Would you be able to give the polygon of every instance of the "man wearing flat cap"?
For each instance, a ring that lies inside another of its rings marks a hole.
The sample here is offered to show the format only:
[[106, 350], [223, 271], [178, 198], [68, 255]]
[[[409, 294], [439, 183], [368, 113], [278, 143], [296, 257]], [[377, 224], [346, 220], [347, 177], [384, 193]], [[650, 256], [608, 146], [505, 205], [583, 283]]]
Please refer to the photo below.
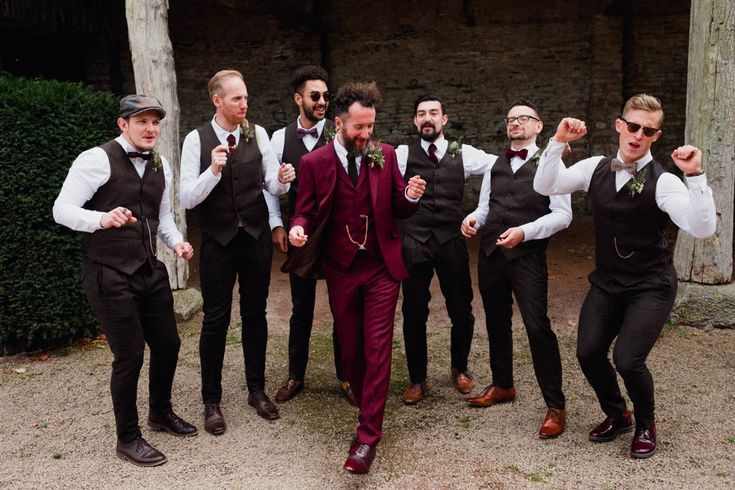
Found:
[[180, 344], [173, 309], [173, 300], [165, 265], [157, 259], [157, 236], [179, 256], [189, 261], [194, 250], [177, 229], [169, 200], [172, 174], [168, 162], [154, 150], [160, 131], [160, 121], [166, 114], [157, 98], [144, 95], [130, 95], [121, 100], [118, 120], [121, 136], [81, 153], [73, 163], [52, 210], [56, 222], [82, 233], [83, 253], [82, 282], [91, 307], [107, 337], [114, 359], [112, 363], [111, 390], [117, 433], [117, 456], [139, 466], [156, 466], [166, 462], [166, 457], [142, 438], [136, 405], [138, 380], [144, 359], [144, 347], [147, 343], [150, 350], [148, 427], [182, 437], [197, 435], [197, 429], [176, 415], [172, 410], [171, 393]]

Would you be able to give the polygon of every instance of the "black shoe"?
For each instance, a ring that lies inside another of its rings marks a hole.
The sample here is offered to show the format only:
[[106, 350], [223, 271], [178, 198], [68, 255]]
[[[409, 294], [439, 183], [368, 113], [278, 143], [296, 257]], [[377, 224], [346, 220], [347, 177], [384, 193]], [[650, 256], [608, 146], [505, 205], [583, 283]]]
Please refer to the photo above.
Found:
[[164, 454], [153, 447], [140, 436], [127, 443], [117, 442], [116, 455], [121, 459], [129, 462], [138, 466], [146, 467], [157, 466], [165, 463], [167, 459]]
[[170, 409], [169, 408], [166, 412], [160, 413], [153, 410], [149, 411], [148, 426], [152, 429], [158, 431], [165, 431], [175, 436], [182, 437], [189, 437], [197, 435], [198, 432], [196, 427], [183, 420]]
[[279, 418], [278, 410], [276, 406], [262, 390], [257, 392], [251, 392], [248, 396], [248, 404], [256, 409], [257, 414], [267, 420], [274, 420]]

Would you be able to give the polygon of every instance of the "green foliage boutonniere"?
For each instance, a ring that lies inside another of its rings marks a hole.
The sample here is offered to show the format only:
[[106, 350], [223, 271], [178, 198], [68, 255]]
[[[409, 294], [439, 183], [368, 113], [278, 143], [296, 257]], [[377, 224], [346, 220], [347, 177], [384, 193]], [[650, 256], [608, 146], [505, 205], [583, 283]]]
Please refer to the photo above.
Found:
[[628, 181], [627, 186], [629, 193], [631, 197], [635, 197], [636, 194], [642, 193], [646, 179], [645, 168], [640, 170]]
[[369, 141], [367, 148], [367, 158], [369, 159], [369, 163], [370, 167], [377, 167], [380, 169], [384, 168], [385, 161], [384, 157], [382, 153], [382, 147], [380, 142], [375, 142]]
[[162, 160], [160, 154], [154, 150], [153, 155], [153, 156], [151, 160], [151, 168], [155, 171], [153, 172], [158, 172], [158, 170], [162, 168]]
[[243, 139], [248, 142], [255, 137], [255, 130], [249, 126], [249, 123], [246, 118], [240, 125], [240, 132]]
[[447, 148], [447, 153], [453, 158], [462, 153], [462, 141], [463, 137], [461, 137], [456, 140], [452, 141]]
[[336, 135], [336, 132], [334, 128], [327, 127], [325, 126], [323, 133], [325, 141], [327, 143], [334, 139]]

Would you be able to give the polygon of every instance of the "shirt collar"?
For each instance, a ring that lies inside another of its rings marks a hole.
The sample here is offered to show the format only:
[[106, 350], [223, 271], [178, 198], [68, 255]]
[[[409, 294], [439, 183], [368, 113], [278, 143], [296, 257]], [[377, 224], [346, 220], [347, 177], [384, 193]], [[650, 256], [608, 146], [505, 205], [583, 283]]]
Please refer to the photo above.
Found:
[[429, 146], [433, 143], [437, 148], [437, 157], [443, 156], [449, 143], [447, 141], [442, 134], [435, 141], [431, 142], [421, 139], [421, 146], [428, 155]]
[[[333, 138], [334, 148], [337, 155], [341, 163], [344, 165], [347, 163], [347, 157], [348, 153], [346, 149], [339, 141], [337, 137]], [[362, 155], [358, 155], [356, 158], [356, 162], [359, 166], [362, 159]]]
[[[314, 126], [317, 130], [318, 135], [321, 135], [323, 129], [326, 121], [326, 118], [325, 118], [321, 120]], [[300, 117], [301, 116], [297, 117], [297, 128], [308, 130], [308, 129], [303, 127], [300, 122]]]
[[212, 126], [214, 130], [216, 135], [220, 141], [225, 141], [228, 135], [234, 135], [236, 139], [236, 142], [239, 141], [240, 134], [238, 126], [231, 132], [224, 129], [219, 125], [217, 124], [216, 119], [216, 114], [212, 119]]

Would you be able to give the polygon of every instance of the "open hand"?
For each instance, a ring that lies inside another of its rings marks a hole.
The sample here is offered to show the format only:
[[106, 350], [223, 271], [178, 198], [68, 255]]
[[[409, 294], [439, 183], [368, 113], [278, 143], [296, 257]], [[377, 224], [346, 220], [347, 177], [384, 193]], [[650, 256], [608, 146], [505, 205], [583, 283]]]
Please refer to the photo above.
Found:
[[284, 227], [278, 226], [272, 230], [272, 241], [274, 246], [279, 252], [283, 253], [287, 253], [288, 242], [288, 238], [286, 233]]
[[523, 241], [525, 234], [522, 228], [518, 227], [510, 228], [500, 235], [499, 239], [496, 241], [496, 245], [510, 249], [514, 247]]

